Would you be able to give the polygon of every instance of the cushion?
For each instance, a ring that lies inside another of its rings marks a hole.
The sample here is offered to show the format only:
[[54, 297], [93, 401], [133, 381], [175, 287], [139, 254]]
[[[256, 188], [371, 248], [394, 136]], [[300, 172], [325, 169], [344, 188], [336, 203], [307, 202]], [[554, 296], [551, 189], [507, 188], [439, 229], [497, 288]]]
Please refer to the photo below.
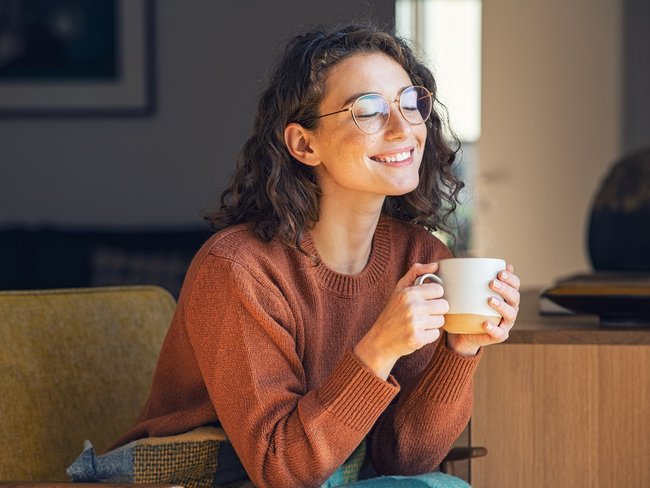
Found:
[[[218, 427], [207, 426], [195, 429], [187, 433], [166, 437], [154, 437], [137, 440], [101, 455], [96, 454], [91, 443], [86, 441], [82, 453], [66, 471], [72, 482], [150, 483], [163, 483], [180, 484], [187, 488], [232, 487], [248, 487], [253, 486], [248, 480], [247, 475], [224, 431]], [[323, 484], [321, 488], [333, 488], [357, 481], [366, 456], [366, 445], [363, 441], [344, 464]]]
[[232, 482], [248, 480], [246, 474], [222, 428], [208, 426], [198, 428], [187, 433], [166, 437], [154, 437], [137, 440], [101, 455], [97, 455], [91, 443], [86, 441], [83, 452], [66, 471], [72, 481], [79, 482], [163, 483], [181, 484], [187, 488], [203, 488], [228, 485]]

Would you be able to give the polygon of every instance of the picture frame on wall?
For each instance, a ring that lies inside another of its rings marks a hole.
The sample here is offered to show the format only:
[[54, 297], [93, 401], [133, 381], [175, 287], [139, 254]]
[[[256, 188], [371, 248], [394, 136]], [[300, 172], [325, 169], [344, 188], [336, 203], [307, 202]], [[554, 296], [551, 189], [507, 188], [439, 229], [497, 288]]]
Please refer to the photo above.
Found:
[[97, 116], [135, 116], [152, 114], [155, 108], [154, 85], [154, 55], [153, 0], [7, 0], [0, 0], [0, 117]]

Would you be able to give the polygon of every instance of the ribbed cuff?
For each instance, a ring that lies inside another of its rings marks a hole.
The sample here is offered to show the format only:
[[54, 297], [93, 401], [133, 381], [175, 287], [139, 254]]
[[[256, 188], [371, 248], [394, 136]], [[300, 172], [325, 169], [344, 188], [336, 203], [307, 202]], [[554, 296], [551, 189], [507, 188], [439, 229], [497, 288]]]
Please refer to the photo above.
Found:
[[319, 398], [328, 410], [348, 426], [359, 431], [368, 431], [399, 391], [400, 387], [391, 375], [387, 381], [383, 381], [367, 368], [356, 356], [352, 351], [348, 351], [320, 391]]
[[422, 383], [424, 396], [432, 401], [440, 403], [452, 403], [457, 401], [464, 393], [479, 363], [482, 353], [482, 349], [474, 356], [462, 356], [447, 347], [444, 333], [432, 359], [425, 372]]

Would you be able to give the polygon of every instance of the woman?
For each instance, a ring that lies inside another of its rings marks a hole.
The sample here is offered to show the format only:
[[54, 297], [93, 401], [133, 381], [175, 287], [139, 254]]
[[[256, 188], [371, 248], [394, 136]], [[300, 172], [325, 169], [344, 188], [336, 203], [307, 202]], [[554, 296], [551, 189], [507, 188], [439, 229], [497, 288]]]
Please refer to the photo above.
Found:
[[202, 247], [189, 269], [170, 330], [164, 342], [150, 398], [135, 427], [119, 443], [145, 437], [169, 436], [214, 423], [222, 425], [254, 485], [262, 487], [320, 486], [361, 446], [365, 451], [373, 474], [413, 476], [434, 471], [468, 422], [472, 405], [472, 377], [483, 346], [505, 341], [517, 315], [519, 282], [511, 266], [499, 276], [497, 293], [504, 298], [493, 305], [504, 317], [500, 324], [485, 324], [485, 334], [468, 336], [442, 333], [447, 306], [440, 284], [412, 285], [418, 275], [437, 271], [437, 261], [452, 253], [428, 231], [440, 226], [442, 213], [453, 210], [461, 184], [452, 173], [455, 152], [445, 143], [441, 118], [432, 107], [436, 91], [433, 77], [401, 39], [370, 27], [354, 25], [330, 32], [311, 32], [292, 39], [260, 101], [253, 133], [242, 150], [235, 176], [222, 198], [221, 208], [210, 217], [218, 232]]

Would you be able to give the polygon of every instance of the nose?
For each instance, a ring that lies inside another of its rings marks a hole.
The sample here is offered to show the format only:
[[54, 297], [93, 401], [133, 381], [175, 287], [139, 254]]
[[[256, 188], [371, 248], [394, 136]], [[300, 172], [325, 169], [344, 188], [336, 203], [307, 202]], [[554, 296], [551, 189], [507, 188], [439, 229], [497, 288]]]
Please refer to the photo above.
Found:
[[411, 134], [412, 130], [412, 126], [408, 122], [403, 116], [399, 108], [399, 101], [396, 100], [390, 103], [390, 115], [384, 130], [387, 138], [392, 139], [397, 139], [404, 138]]

